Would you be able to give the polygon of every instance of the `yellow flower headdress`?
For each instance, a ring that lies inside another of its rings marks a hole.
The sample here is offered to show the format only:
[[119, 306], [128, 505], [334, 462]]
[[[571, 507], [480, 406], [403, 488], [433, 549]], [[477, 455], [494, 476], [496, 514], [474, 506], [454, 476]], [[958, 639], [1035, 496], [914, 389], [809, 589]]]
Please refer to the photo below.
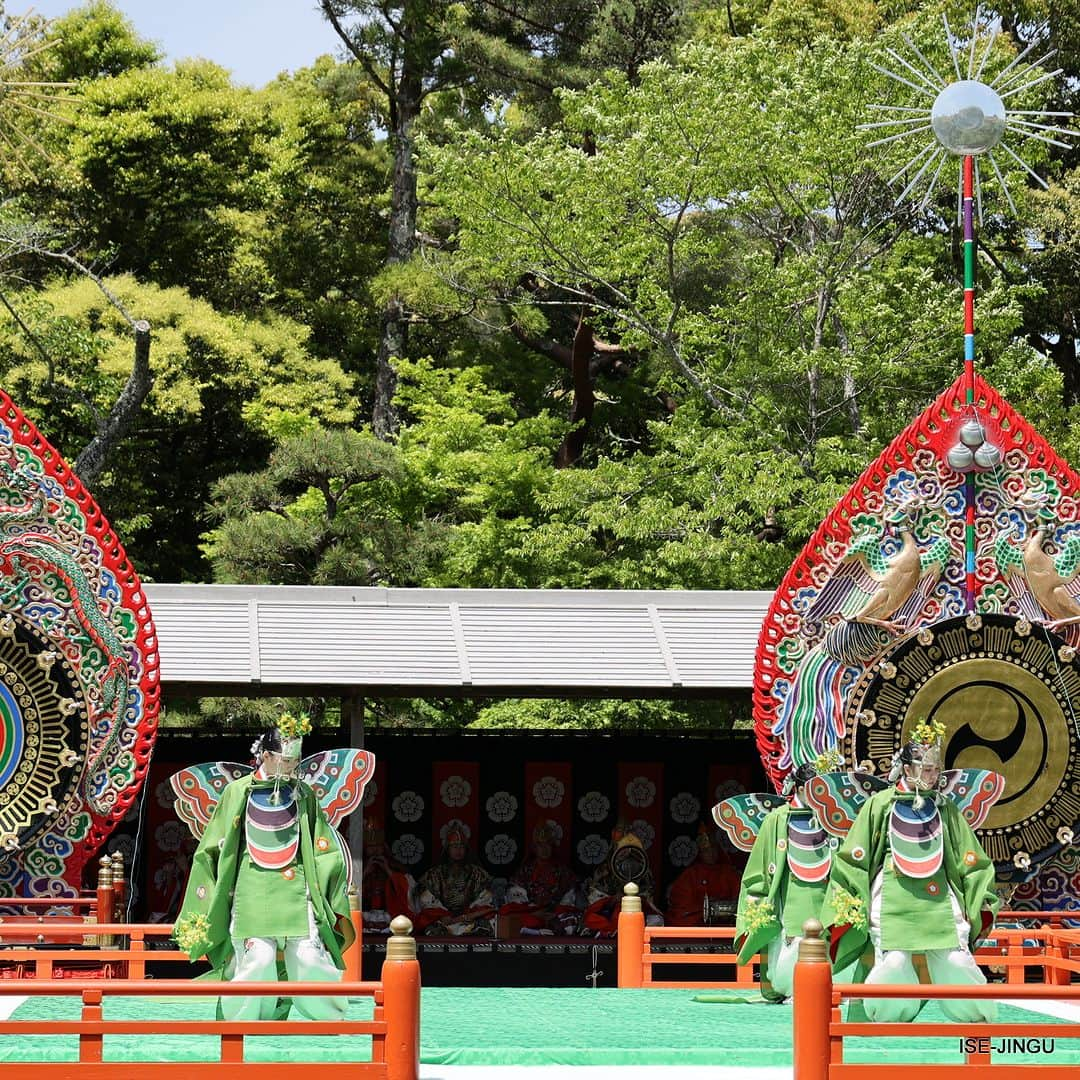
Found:
[[289, 713], [283, 713], [275, 726], [283, 739], [298, 739], [312, 732], [312, 725], [310, 717], [305, 712], [295, 716]]
[[286, 758], [299, 756], [301, 749], [301, 739], [312, 731], [312, 724], [309, 716], [305, 713], [301, 713], [295, 716], [289, 713], [283, 713], [276, 724], [276, 728], [281, 739], [281, 754]]
[[811, 764], [818, 774], [833, 772], [840, 770], [844, 764], [843, 754], [838, 748], [834, 747], [818, 755]]
[[910, 735], [910, 741], [928, 747], [940, 745], [944, 738], [946, 731], [944, 724], [937, 720], [931, 721], [921, 718]]

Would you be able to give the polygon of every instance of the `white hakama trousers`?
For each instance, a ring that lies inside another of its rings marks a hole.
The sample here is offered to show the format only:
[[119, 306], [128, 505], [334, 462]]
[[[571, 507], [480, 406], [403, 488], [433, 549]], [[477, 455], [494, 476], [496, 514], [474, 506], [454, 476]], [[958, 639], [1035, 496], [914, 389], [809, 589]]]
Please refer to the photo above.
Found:
[[[792, 996], [794, 967], [798, 957], [798, 950], [803, 937], [798, 935], [787, 941], [782, 933], [769, 944], [767, 951], [767, 960], [769, 981], [774, 991], [786, 998]], [[833, 981], [839, 983], [849, 983], [857, 965], [857, 961], [842, 969], [833, 972]]]
[[[985, 985], [986, 979], [967, 948], [970, 926], [956, 897], [950, 890], [950, 898], [957, 927], [958, 945], [952, 949], [927, 950], [924, 953], [931, 982], [944, 985]], [[881, 899], [881, 877], [880, 873], [873, 885], [871, 902], [870, 935], [875, 951], [875, 965], [865, 980], [868, 984], [887, 985], [911, 985], [919, 982], [910, 952], [899, 950], [882, 950], [880, 913]], [[925, 1003], [918, 999], [880, 999], [868, 998], [864, 1000], [865, 1013], [872, 1022], [911, 1022]], [[939, 1002], [946, 1015], [957, 1022], [966, 1023], [992, 1022], [996, 1017], [996, 1003], [992, 1001], [952, 999]]]
[[[288, 981], [297, 982], [340, 982], [343, 975], [322, 942], [315, 924], [313, 912], [309, 903], [309, 933], [307, 937], [270, 938], [256, 937], [242, 938], [234, 937], [235, 969], [230, 982], [276, 982], [278, 978], [277, 955], [280, 949], [283, 953]], [[274, 1018], [278, 999], [271, 997], [221, 997], [222, 1016], [226, 1020], [266, 1020]], [[339, 1020], [345, 1017], [348, 1007], [348, 999], [343, 997], [327, 997], [297, 996], [292, 999], [293, 1007], [304, 1017], [314, 1020]]]
[[770, 943], [767, 949], [767, 962], [769, 982], [775, 993], [787, 998], [792, 995], [794, 966], [797, 959], [799, 943], [803, 940], [799, 935], [788, 940], [782, 931]]

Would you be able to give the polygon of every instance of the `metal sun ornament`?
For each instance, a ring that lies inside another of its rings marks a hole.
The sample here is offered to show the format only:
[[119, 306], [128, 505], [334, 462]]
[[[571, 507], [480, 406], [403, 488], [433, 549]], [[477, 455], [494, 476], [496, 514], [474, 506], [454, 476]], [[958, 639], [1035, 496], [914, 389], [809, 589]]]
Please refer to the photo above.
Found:
[[906, 74], [873, 64], [874, 69], [931, 100], [921, 106], [870, 105], [875, 111], [899, 114], [892, 118], [860, 125], [860, 130], [907, 128], [869, 143], [870, 148], [925, 135], [927, 141], [890, 180], [890, 185], [916, 169], [895, 201], [899, 204], [927, 177], [931, 178], [918, 208], [927, 206], [950, 155], [963, 159], [958, 188], [958, 221], [962, 220], [966, 170], [971, 169], [977, 219], [982, 223], [982, 180], [978, 158], [986, 156], [1014, 216], [1017, 211], [994, 151], [998, 150], [1045, 189], [1047, 184], [1004, 140], [1007, 134], [1069, 149], [1072, 144], [1062, 141], [1078, 133], [1059, 124], [1073, 113], [1038, 109], [1013, 109], [1008, 100], [1060, 75], [1063, 69], [1045, 70], [1042, 66], [1057, 53], [1052, 49], [1033, 61], [1025, 60], [1037, 45], [1033, 41], [989, 82], [982, 79], [1000, 32], [1000, 18], [983, 23], [977, 10], [966, 46], [953, 33], [944, 14], [943, 22], [956, 79], [948, 82], [908, 35], [901, 35], [922, 68], [891, 49], [885, 50]]
[[[0, 154], [10, 155], [10, 160], [28, 174], [35, 174], [30, 162], [34, 158], [51, 160], [51, 155], [28, 130], [29, 122], [39, 118], [55, 121], [65, 119], [54, 108], [62, 101], [73, 100], [62, 92], [74, 83], [34, 80], [28, 68], [28, 62], [55, 47], [59, 40], [47, 37], [49, 22], [34, 18], [32, 9], [22, 15], [12, 16], [0, 23], [0, 144]], [[0, 18], [4, 8], [0, 3]]]
[[[1003, 459], [999, 448], [989, 441], [975, 401], [975, 345], [974, 322], [975, 272], [975, 217], [982, 224], [982, 187], [978, 158], [986, 156], [1014, 216], [1017, 210], [993, 151], [999, 149], [1044, 188], [1049, 186], [1004, 140], [1009, 134], [1068, 149], [1072, 145], [1061, 140], [1076, 135], [1068, 127], [1041, 121], [1067, 119], [1072, 113], [1013, 109], [1006, 102], [1060, 75], [1063, 69], [1048, 71], [1041, 66], [1056, 54], [1054, 49], [1031, 61], [1025, 60], [1035, 47], [1033, 41], [988, 83], [982, 79], [1001, 29], [1000, 19], [983, 21], [977, 8], [966, 45], [957, 40], [943, 14], [946, 39], [956, 79], [948, 83], [907, 34], [902, 38], [923, 67], [918, 67], [891, 48], [885, 51], [907, 73], [903, 75], [875, 64], [873, 68], [931, 100], [929, 106], [874, 105], [870, 108], [898, 115], [860, 126], [860, 130], [904, 128], [868, 144], [871, 148], [925, 135], [926, 142], [889, 181], [890, 185], [916, 170], [896, 199], [897, 205], [915, 190], [924, 176], [931, 176], [918, 208], [927, 206], [949, 157], [960, 157], [957, 219], [963, 226], [964, 252], [964, 399], [968, 415], [945, 459], [949, 467], [964, 477], [965, 553], [965, 608], [970, 614], [976, 611], [976, 473], [997, 471]], [[961, 57], [966, 55], [966, 73], [961, 69]]]

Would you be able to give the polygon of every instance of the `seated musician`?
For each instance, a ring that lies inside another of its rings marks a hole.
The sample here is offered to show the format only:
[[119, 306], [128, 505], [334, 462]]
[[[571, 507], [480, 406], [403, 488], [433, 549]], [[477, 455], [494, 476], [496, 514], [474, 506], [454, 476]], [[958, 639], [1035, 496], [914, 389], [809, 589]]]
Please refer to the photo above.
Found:
[[446, 834], [444, 851], [441, 861], [421, 876], [419, 883], [419, 908], [417, 926], [425, 935], [491, 936], [493, 932], [492, 917], [495, 913], [490, 876], [469, 853], [466, 835], [460, 827], [454, 826]]
[[587, 906], [584, 912], [581, 935], [593, 937], [610, 937], [616, 933], [624, 886], [631, 881], [637, 884], [648, 926], [664, 925], [663, 915], [653, 901], [654, 883], [643, 841], [623, 823], [619, 821], [612, 832], [613, 844], [610, 854], [587, 881], [585, 889]]
[[417, 917], [416, 881], [402, 866], [393, 859], [385, 842], [385, 834], [379, 822], [371, 817], [365, 817], [363, 839], [363, 865], [361, 895], [363, 925], [365, 932], [388, 934], [391, 920], [402, 914], [415, 922]]
[[681, 872], [671, 887], [665, 923], [670, 926], [704, 926], [704, 907], [706, 899], [735, 902], [738, 896], [741, 878], [739, 873], [731, 864], [708, 828], [703, 823], [699, 829], [697, 840], [698, 852], [695, 862]]
[[523, 935], [575, 934], [580, 913], [577, 901], [577, 880], [573, 872], [558, 856], [558, 834], [553, 822], [545, 821], [538, 824], [534, 831], [531, 851], [510, 880], [506, 894], [506, 901], [500, 909], [500, 915], [518, 923]]

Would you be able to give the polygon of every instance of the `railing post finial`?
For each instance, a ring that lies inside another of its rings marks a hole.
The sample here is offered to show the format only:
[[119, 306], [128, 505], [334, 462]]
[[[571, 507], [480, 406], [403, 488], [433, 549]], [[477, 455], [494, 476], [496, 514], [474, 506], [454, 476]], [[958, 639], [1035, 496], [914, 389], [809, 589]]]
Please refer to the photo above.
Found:
[[810, 918], [803, 924], [803, 937], [799, 944], [797, 958], [799, 962], [828, 963], [828, 957], [826, 943], [823, 937], [823, 925], [816, 919]]

